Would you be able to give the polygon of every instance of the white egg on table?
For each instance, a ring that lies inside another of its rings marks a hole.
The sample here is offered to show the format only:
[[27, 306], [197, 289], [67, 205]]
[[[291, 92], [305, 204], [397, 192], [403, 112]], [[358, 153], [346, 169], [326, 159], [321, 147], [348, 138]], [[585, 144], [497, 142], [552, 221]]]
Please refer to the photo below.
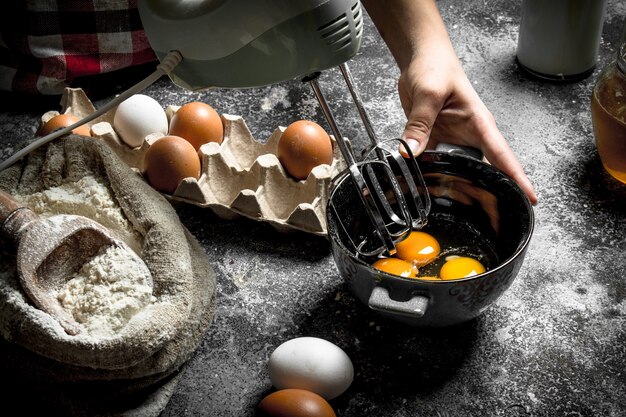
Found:
[[116, 132], [129, 147], [134, 148], [142, 145], [146, 136], [153, 133], [160, 133], [165, 136], [168, 131], [168, 120], [165, 111], [156, 100], [146, 95], [140, 94], [135, 94], [119, 104], [115, 112], [113, 123], [113, 127]]
[[269, 358], [268, 366], [271, 382], [278, 389], [296, 388], [308, 390], [316, 393], [329, 400], [338, 396], [345, 392], [353, 381], [354, 373], [353, 365], [349, 357], [341, 348], [326, 340], [314, 337], [299, 337], [288, 341], [277, 347]]

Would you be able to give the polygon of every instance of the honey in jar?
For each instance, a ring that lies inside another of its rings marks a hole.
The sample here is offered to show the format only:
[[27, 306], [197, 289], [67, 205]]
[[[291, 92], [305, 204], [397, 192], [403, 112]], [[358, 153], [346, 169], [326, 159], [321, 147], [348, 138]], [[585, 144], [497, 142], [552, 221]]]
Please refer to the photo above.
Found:
[[609, 174], [626, 185], [626, 36], [624, 36], [618, 52], [617, 60], [609, 65], [602, 73], [593, 90], [591, 109], [596, 144], [603, 166]]

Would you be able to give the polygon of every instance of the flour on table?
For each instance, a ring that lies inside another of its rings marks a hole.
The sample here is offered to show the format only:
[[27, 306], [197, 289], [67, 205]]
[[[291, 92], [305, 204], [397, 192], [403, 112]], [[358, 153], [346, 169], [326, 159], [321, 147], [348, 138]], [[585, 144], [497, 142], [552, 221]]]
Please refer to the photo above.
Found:
[[66, 214], [81, 215], [93, 219], [115, 233], [137, 253], [141, 253], [142, 237], [134, 228], [121, 209], [117, 204], [112, 192], [109, 187], [93, 176], [85, 176], [77, 182], [71, 182], [30, 195], [20, 195], [14, 196], [18, 201], [27, 206], [36, 213], [43, 216]]
[[57, 298], [61, 304], [74, 318], [78, 323], [82, 324], [86, 334], [96, 337], [111, 337], [120, 331], [137, 313], [156, 300], [152, 293], [152, 280], [149, 270], [142, 262], [129, 254], [127, 250], [112, 245], [102, 248], [98, 254], [90, 260], [72, 277], [65, 284], [58, 292]]

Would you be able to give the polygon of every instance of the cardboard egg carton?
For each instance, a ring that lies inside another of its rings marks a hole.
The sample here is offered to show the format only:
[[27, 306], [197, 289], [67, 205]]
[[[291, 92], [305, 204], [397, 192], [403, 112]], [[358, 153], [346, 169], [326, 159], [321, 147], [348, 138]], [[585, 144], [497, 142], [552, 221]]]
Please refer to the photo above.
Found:
[[[202, 171], [199, 179], [187, 178], [182, 181], [172, 195], [165, 195], [168, 199], [185, 202], [210, 209], [221, 218], [232, 219], [241, 216], [268, 223], [281, 231], [298, 230], [319, 235], [326, 235], [326, 207], [331, 179], [346, 167], [335, 145], [332, 165], [320, 165], [314, 168], [307, 179], [299, 181], [292, 179], [284, 170], [276, 155], [277, 146], [285, 127], [278, 127], [264, 143], [254, 138], [242, 117], [223, 114], [224, 138], [222, 144], [208, 143], [200, 147], [199, 154], [202, 164]], [[114, 109], [91, 124], [92, 135], [105, 141], [121, 159], [139, 173], [143, 172], [143, 158], [149, 146], [162, 135], [158, 134], [148, 136], [142, 146], [132, 149], [121, 140], [113, 128]], [[66, 89], [62, 101], [63, 111], [81, 117], [92, 112], [95, 108], [81, 89]], [[170, 106], [165, 110], [169, 119], [178, 110], [178, 106]], [[41, 118], [44, 122], [59, 112], [48, 112]]]

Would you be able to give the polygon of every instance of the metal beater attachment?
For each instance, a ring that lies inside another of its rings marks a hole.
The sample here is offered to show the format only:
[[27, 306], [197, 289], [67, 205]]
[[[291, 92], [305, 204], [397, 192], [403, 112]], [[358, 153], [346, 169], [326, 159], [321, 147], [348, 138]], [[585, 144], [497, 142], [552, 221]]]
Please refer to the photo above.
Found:
[[[406, 237], [412, 230], [422, 228], [426, 223], [431, 203], [423, 177], [408, 145], [401, 139], [379, 141], [372, 127], [346, 63], [340, 65], [340, 70], [344, 78], [372, 144], [371, 148], [366, 151], [363, 161], [357, 161], [350, 147], [341, 134], [326, 100], [323, 95], [317, 81], [319, 73], [314, 74], [302, 80], [310, 83], [348, 167], [348, 171], [354, 185], [373, 228], [373, 235], [351, 239], [356, 253], [365, 257], [392, 255], [397, 251], [395, 245]], [[409, 156], [405, 158], [399, 152], [400, 145], [404, 146]]]

